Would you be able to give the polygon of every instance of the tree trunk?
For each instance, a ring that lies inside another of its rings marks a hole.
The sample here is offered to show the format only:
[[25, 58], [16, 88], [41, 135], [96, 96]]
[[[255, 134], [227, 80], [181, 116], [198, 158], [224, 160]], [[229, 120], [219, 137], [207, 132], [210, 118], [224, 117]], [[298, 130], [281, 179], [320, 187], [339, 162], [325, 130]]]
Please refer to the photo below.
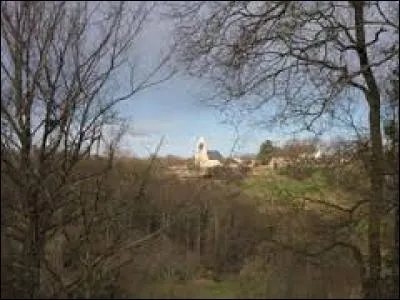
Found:
[[394, 189], [395, 193], [394, 197], [395, 205], [395, 211], [394, 222], [395, 226], [394, 231], [394, 244], [395, 246], [393, 250], [393, 267], [392, 272], [394, 291], [394, 298], [399, 298], [399, 239], [399, 150], [398, 152], [399, 147], [397, 138], [396, 133], [393, 139], [393, 151], [395, 160], [394, 161], [395, 165], [394, 180]]
[[214, 207], [214, 217], [213, 215], [214, 221], [214, 258], [215, 266], [218, 266], [219, 262], [219, 220], [218, 211], [215, 205]]
[[189, 246], [190, 245], [189, 240], [190, 237], [189, 232], [189, 228], [188, 219], [186, 215], [184, 218], [185, 221], [183, 222], [185, 223], [184, 226], [185, 238], [186, 258], [190, 257], [189, 256], [190, 249]]
[[372, 144], [372, 155], [370, 172], [372, 192], [369, 207], [368, 233], [369, 245], [369, 290], [366, 295], [368, 298], [378, 299], [380, 295], [381, 263], [381, 236], [380, 232], [381, 216], [381, 211], [383, 191], [382, 154], [382, 140], [380, 128], [380, 105], [370, 105], [370, 136]]
[[200, 265], [201, 259], [201, 216], [200, 209], [198, 213], [197, 224], [197, 244], [196, 242], [197, 250], [198, 262]]
[[[296, 271], [296, 265], [294, 257], [295, 254], [290, 252], [291, 253], [287, 252], [285, 254], [285, 259], [288, 267], [287, 271], [285, 296], [283, 296], [287, 299], [292, 299], [295, 285], [295, 280], [294, 275]], [[287, 244], [289, 245], [293, 245], [293, 235], [292, 231], [288, 231], [287, 234]], [[292, 221], [290, 222], [290, 229], [293, 225]]]
[[364, 16], [364, 1], [350, 1], [354, 9], [355, 24], [356, 30], [356, 46], [360, 62], [360, 66], [367, 85], [365, 92], [366, 99], [370, 108], [369, 115], [370, 138], [371, 144], [371, 158], [369, 170], [371, 185], [371, 196], [369, 205], [368, 228], [368, 238], [369, 258], [368, 262], [369, 268], [369, 274], [367, 283], [365, 286], [367, 290], [363, 292], [365, 297], [375, 299], [380, 297], [381, 261], [381, 236], [380, 232], [381, 214], [381, 209], [383, 202], [383, 149], [381, 128], [380, 99], [379, 87], [376, 82], [374, 75], [370, 66], [367, 52]]
[[[397, 205], [395, 213], [395, 223], [394, 238], [395, 244], [393, 256], [393, 267], [392, 272], [394, 292], [393, 298], [399, 298], [399, 207], [397, 202]], [[397, 191], [397, 195], [398, 197], [398, 193]]]
[[30, 219], [28, 231], [28, 235], [29, 243], [26, 250], [27, 265], [30, 274], [29, 293], [31, 298], [38, 298], [40, 290], [41, 270], [41, 256], [43, 252], [43, 241], [41, 237], [40, 232], [39, 213], [37, 209], [37, 205], [35, 205], [30, 214]]

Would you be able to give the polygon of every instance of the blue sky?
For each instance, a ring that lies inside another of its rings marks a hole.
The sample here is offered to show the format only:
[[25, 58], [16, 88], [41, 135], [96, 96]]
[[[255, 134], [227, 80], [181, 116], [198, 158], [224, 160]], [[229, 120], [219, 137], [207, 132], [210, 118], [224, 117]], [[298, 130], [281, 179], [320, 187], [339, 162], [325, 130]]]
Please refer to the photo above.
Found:
[[[160, 151], [160, 155], [174, 154], [184, 157], [189, 157], [193, 155], [196, 140], [201, 136], [205, 137], [209, 144], [210, 149], [217, 149], [224, 155], [230, 154], [236, 136], [234, 128], [221, 122], [225, 119], [216, 109], [208, 107], [199, 101], [207, 87], [197, 79], [187, 77], [180, 73], [173, 78], [161, 84], [136, 94], [133, 98], [119, 105], [118, 109], [122, 116], [128, 120], [132, 129], [130, 134], [126, 135], [121, 143], [121, 147], [125, 152], [142, 157], [147, 156], [153, 151], [161, 137], [165, 135], [165, 141]], [[164, 51], [171, 40], [170, 32], [171, 26], [167, 23], [156, 18], [156, 22], [152, 22], [143, 33], [139, 46], [135, 50], [135, 54], [143, 69], [149, 69], [158, 62], [160, 52]], [[241, 142], [235, 148], [238, 153], [253, 153], [258, 151], [259, 146], [266, 137], [272, 135], [243, 126], [240, 129]], [[123, 79], [127, 77], [122, 74], [119, 78]]]
[[[236, 137], [234, 127], [222, 123], [224, 118], [218, 111], [201, 103], [198, 97], [200, 86], [195, 79], [184, 79], [179, 76], [173, 79], [139, 94], [131, 101], [123, 103], [119, 108], [123, 117], [128, 118], [133, 129], [133, 134], [126, 136], [122, 144], [123, 148], [139, 156], [146, 156], [154, 149], [161, 137], [165, 134], [165, 142], [160, 152], [161, 155], [172, 154], [187, 157], [192, 157], [196, 140], [201, 136], [205, 137], [211, 149], [218, 149], [222, 154], [226, 155], [230, 152]], [[237, 150], [241, 153], [256, 152], [260, 144], [269, 134], [243, 126], [239, 131], [241, 142]]]
[[[202, 104], [200, 99], [209, 88], [198, 79], [185, 77], [183, 74], [179, 74], [172, 79], [168, 81], [137, 94], [131, 99], [121, 104], [117, 107], [122, 116], [128, 120], [131, 127], [130, 134], [126, 135], [122, 141], [121, 148], [127, 153], [141, 157], [145, 157], [152, 153], [162, 136], [166, 138], [159, 154], [163, 156], [169, 154], [178, 155], [184, 157], [191, 157], [194, 153], [195, 142], [201, 135], [209, 142], [209, 148], [218, 150], [224, 155], [228, 155], [232, 149], [237, 134], [232, 126], [223, 124], [224, 117], [215, 109]], [[160, 54], [172, 39], [170, 33], [171, 25], [156, 17], [146, 28], [138, 45], [135, 49], [134, 55], [141, 63], [142, 70], [147, 70], [159, 60]], [[246, 153], [257, 153], [260, 145], [265, 139], [270, 139], [278, 143], [294, 136], [279, 130], [268, 130], [242, 124], [239, 128], [239, 142], [235, 149], [235, 153], [239, 154]], [[120, 74], [121, 81], [126, 78], [125, 74]]]

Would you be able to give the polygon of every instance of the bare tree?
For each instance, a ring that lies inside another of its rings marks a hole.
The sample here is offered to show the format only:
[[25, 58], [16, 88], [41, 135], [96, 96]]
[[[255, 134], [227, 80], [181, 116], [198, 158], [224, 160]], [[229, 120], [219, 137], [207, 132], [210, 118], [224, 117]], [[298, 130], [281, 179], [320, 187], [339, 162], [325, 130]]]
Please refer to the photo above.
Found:
[[122, 101], [129, 100], [140, 91], [171, 78], [172, 72], [165, 69], [170, 55], [161, 58], [158, 65], [146, 73], [138, 72], [138, 66], [132, 63], [133, 50], [138, 42], [154, 4], [143, 2], [130, 3], [120, 2], [94, 2], [38, 1], [11, 2], [1, 1], [1, 168], [2, 178], [11, 192], [2, 197], [2, 206], [6, 211], [7, 218], [2, 219], [2, 233], [12, 237], [20, 253], [18, 263], [21, 274], [26, 271], [29, 284], [29, 297], [39, 297], [41, 292], [41, 271], [43, 267], [45, 246], [53, 229], [65, 226], [75, 214], [68, 216], [66, 191], [77, 182], [87, 179], [72, 176], [73, 170], [80, 161], [88, 156], [96, 141], [100, 139], [105, 126], [115, 120], [116, 114], [115, 106]]
[[398, 2], [372, 1], [325, 2], [283, 1], [262, 2], [254, 1], [228, 1], [208, 2], [193, 1], [184, 3], [171, 3], [169, 16], [176, 20], [175, 38], [179, 45], [177, 60], [191, 74], [209, 79], [216, 88], [218, 98], [228, 101], [252, 96], [253, 110], [267, 106], [271, 114], [265, 116], [266, 121], [301, 124], [304, 129], [318, 131], [335, 113], [348, 91], [355, 90], [369, 108], [369, 135], [371, 143], [370, 175], [371, 193], [369, 201], [369, 238], [368, 271], [364, 285], [365, 296], [373, 298], [380, 296], [381, 266], [381, 247], [380, 224], [384, 207], [383, 194], [384, 178], [381, 110], [384, 93], [384, 83], [390, 75], [390, 68], [398, 59], [399, 8]]
[[386, 170], [385, 183], [386, 191], [388, 191], [387, 200], [389, 206], [394, 212], [394, 244], [391, 264], [392, 262], [392, 272], [393, 286], [395, 289], [395, 294], [398, 295], [399, 291], [398, 285], [399, 279], [399, 198], [399, 67], [397, 64], [397, 68], [393, 71], [393, 76], [389, 82], [387, 97], [385, 102], [384, 117], [384, 131], [386, 139], [386, 145], [385, 149], [386, 159]]

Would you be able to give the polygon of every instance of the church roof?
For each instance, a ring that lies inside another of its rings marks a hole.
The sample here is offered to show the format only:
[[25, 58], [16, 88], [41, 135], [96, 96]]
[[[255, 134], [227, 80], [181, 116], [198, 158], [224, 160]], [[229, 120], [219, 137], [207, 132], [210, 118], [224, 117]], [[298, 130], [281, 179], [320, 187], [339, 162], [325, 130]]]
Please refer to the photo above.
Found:
[[222, 160], [223, 158], [223, 157], [219, 151], [215, 150], [208, 150], [207, 153], [208, 159], [211, 160]]

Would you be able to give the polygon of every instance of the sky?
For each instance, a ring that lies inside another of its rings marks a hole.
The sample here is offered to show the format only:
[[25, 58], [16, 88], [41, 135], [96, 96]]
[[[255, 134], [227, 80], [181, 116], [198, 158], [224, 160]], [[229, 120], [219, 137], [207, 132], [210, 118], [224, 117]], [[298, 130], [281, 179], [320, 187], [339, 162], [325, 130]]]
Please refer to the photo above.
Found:
[[[193, 156], [197, 139], [202, 136], [207, 140], [210, 149], [221, 151], [221, 155], [228, 156], [233, 150], [233, 154], [257, 153], [262, 142], [269, 139], [278, 144], [294, 136], [279, 130], [268, 130], [244, 124], [239, 127], [239, 132], [235, 131], [234, 127], [223, 123], [224, 117], [214, 108], [209, 107], [200, 101], [202, 96], [208, 92], [209, 87], [198, 79], [188, 77], [180, 73], [170, 80], [134, 95], [130, 100], [120, 104], [117, 108], [122, 116], [128, 121], [130, 129], [121, 142], [120, 147], [126, 154], [141, 157], [146, 157], [155, 151], [157, 145], [163, 136], [165, 138], [158, 155], [175, 155], [187, 158]], [[171, 34], [171, 25], [156, 17], [146, 27], [139, 44], [135, 49], [134, 55], [141, 63], [143, 70], [150, 69], [159, 59], [161, 53], [172, 39]], [[120, 79], [124, 80], [126, 74], [121, 74]], [[233, 142], [239, 137], [237, 145]]]
[[[158, 155], [177, 155], [183, 157], [193, 157], [196, 141], [202, 135], [209, 144], [209, 149], [219, 150], [223, 155], [228, 155], [232, 150], [234, 142], [238, 135], [232, 126], [223, 124], [224, 118], [215, 108], [208, 107], [200, 100], [208, 88], [196, 78], [190, 78], [181, 73], [163, 83], [140, 92], [130, 99], [117, 107], [122, 117], [128, 121], [130, 128], [130, 132], [124, 136], [120, 146], [125, 153], [141, 157], [145, 157], [153, 153], [160, 140], [164, 135], [164, 141]], [[151, 22], [146, 28], [140, 41], [140, 47], [135, 48], [135, 55], [140, 59], [142, 69], [149, 69], [159, 60], [160, 54], [172, 39], [169, 25], [158, 21]], [[260, 145], [267, 137], [272, 138], [273, 134], [241, 125], [239, 132], [240, 139], [235, 148], [235, 153], [257, 153]], [[279, 135], [275, 135], [275, 139], [279, 139]], [[121, 80], [126, 77], [120, 76]]]
[[[129, 120], [132, 130], [124, 139], [121, 146], [124, 150], [141, 157], [146, 156], [153, 152], [161, 137], [165, 137], [164, 142], [160, 150], [160, 155], [176, 155], [184, 157], [189, 157], [193, 155], [196, 142], [201, 135], [208, 141], [209, 149], [219, 150], [224, 155], [228, 155], [232, 149], [237, 135], [233, 127], [223, 123], [224, 117], [215, 109], [207, 106], [200, 101], [201, 86], [193, 79], [183, 78], [179, 76], [158, 86], [143, 92], [135, 97], [134, 100], [123, 103], [119, 108], [122, 116]], [[242, 126], [239, 130], [240, 141], [235, 150], [239, 153], [256, 153], [260, 145], [267, 137], [271, 139], [274, 134]], [[275, 139], [279, 139], [279, 135], [275, 135]]]

